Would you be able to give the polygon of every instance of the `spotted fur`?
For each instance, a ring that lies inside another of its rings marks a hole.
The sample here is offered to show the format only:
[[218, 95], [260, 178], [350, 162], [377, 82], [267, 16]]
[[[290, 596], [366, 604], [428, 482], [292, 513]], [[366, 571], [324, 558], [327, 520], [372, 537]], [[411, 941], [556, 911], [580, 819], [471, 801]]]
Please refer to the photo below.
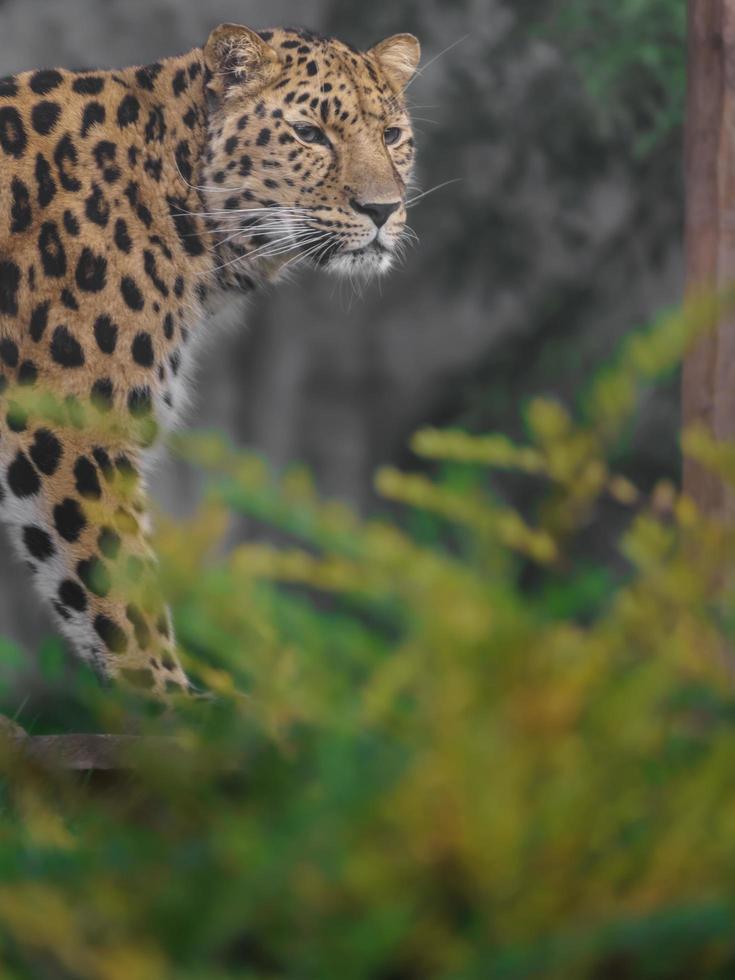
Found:
[[157, 592], [143, 480], [159, 435], [176, 423], [187, 398], [200, 347], [214, 313], [297, 265], [308, 263], [348, 274], [372, 274], [389, 268], [405, 226], [406, 191], [415, 147], [402, 93], [418, 62], [418, 42], [402, 34], [362, 53], [334, 39], [283, 29], [258, 33], [228, 24], [213, 32], [204, 48], [156, 64], [117, 71], [40, 70], [0, 80], [0, 514], [73, 648], [108, 677], [121, 678], [160, 697], [189, 686], [176, 654], [169, 613]]

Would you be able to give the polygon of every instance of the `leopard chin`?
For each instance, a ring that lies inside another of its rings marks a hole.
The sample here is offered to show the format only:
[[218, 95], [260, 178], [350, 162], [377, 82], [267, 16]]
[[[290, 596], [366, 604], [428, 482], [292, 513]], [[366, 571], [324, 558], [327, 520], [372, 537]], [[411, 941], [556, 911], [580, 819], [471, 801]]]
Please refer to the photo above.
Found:
[[382, 246], [374, 243], [364, 248], [347, 252], [339, 252], [331, 256], [327, 261], [324, 266], [329, 273], [342, 277], [354, 279], [359, 278], [366, 281], [385, 275], [391, 270], [394, 264], [394, 253]]

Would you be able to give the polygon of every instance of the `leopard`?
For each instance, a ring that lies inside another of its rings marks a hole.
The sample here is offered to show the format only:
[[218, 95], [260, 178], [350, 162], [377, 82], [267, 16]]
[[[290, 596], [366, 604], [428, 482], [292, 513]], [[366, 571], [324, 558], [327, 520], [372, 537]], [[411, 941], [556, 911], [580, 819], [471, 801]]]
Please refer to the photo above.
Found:
[[419, 69], [420, 43], [411, 33], [393, 35], [366, 50], [301, 28], [257, 29], [222, 23], [202, 45], [182, 55], [119, 70], [39, 69], [0, 79], [0, 518], [65, 642], [106, 682], [165, 700], [196, 690], [182, 664], [169, 606], [159, 586], [147, 482], [161, 448], [186, 412], [206, 343], [223, 317], [244, 323], [249, 296], [300, 268], [371, 280], [392, 268], [407, 234], [408, 195], [414, 169], [415, 140], [406, 91]]

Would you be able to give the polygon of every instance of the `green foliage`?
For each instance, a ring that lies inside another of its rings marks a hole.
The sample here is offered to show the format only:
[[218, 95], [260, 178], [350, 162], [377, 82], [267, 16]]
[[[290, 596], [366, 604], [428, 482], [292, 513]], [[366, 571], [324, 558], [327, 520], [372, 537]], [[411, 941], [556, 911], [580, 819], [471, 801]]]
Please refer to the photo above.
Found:
[[[526, 443], [456, 431], [421, 431], [412, 445], [438, 475], [379, 472], [376, 487], [406, 518], [361, 521], [340, 504], [321, 502], [307, 474], [297, 469], [276, 478], [262, 461], [210, 435], [178, 437], [176, 451], [211, 475], [206, 505], [185, 525], [164, 524], [160, 536], [163, 587], [174, 603], [179, 637], [190, 668], [218, 698], [212, 704], [182, 704], [176, 717], [158, 718], [123, 693], [96, 695], [83, 676], [77, 699], [87, 727], [175, 735], [180, 742], [133, 757], [134, 772], [105, 783], [32, 768], [5, 743], [0, 761], [5, 775], [0, 822], [0, 949], [4, 978], [324, 980], [651, 977], [728, 977], [735, 968], [733, 913], [735, 718], [730, 662], [733, 638], [731, 566], [735, 533], [705, 519], [667, 483], [647, 498], [609, 465], [617, 443], [635, 415], [640, 390], [674, 365], [708, 310], [695, 307], [629, 339], [615, 364], [588, 387], [579, 419], [548, 398], [531, 401], [525, 413]], [[606, 497], [628, 515], [619, 546], [624, 575], [570, 561], [574, 542]], [[484, 474], [497, 466], [536, 481], [543, 500], [534, 513], [519, 513], [493, 499]], [[687, 435], [687, 451], [732, 479], [734, 455], [697, 432]], [[272, 533], [226, 554], [220, 545], [234, 515], [246, 515]], [[424, 515], [414, 536], [410, 514]]]
[[601, 120], [604, 124], [637, 132], [636, 152], [643, 157], [680, 127], [682, 122], [686, 79], [686, 4], [679, 0], [618, 0], [614, 4], [601, 0], [564, 0], [559, 4], [551, 33], [563, 49], [569, 52], [599, 110]]

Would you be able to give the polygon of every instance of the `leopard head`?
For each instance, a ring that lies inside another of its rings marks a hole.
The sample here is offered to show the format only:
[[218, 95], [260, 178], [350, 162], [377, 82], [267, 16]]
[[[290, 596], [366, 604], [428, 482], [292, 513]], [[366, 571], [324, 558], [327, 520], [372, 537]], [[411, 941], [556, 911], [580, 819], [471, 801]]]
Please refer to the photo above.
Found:
[[209, 121], [208, 146], [202, 172], [202, 195], [218, 240], [242, 262], [264, 268], [271, 274], [307, 263], [344, 275], [370, 276], [389, 271], [406, 235], [407, 192], [413, 171], [415, 149], [413, 129], [403, 94], [420, 61], [420, 44], [410, 33], [391, 37], [363, 53], [342, 42], [287, 28], [257, 33], [243, 26], [223, 25], [215, 29], [203, 51], [208, 73]]

